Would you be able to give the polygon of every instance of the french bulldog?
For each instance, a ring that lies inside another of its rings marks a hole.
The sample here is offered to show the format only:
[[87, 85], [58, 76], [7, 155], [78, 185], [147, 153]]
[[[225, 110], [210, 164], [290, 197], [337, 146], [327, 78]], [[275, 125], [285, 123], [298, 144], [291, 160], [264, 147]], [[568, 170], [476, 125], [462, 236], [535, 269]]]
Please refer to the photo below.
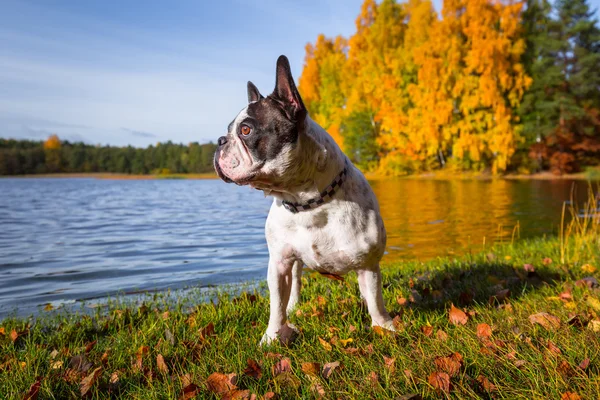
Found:
[[329, 134], [311, 119], [293, 80], [288, 59], [280, 55], [276, 67], [276, 82], [274, 92], [265, 98], [251, 81], [247, 85], [248, 104], [228, 126], [227, 135], [219, 138], [214, 158], [214, 167], [219, 177], [225, 182], [249, 186], [274, 197], [266, 222], [265, 232], [269, 253], [267, 282], [270, 294], [270, 316], [267, 329], [261, 341], [263, 345], [275, 340], [299, 300], [303, 265], [320, 273], [339, 276], [356, 270], [361, 295], [365, 301], [374, 326], [378, 326], [394, 331], [394, 325], [385, 307], [382, 292], [382, 277], [379, 266], [386, 244], [386, 233], [376, 197], [364, 176], [344, 154]]

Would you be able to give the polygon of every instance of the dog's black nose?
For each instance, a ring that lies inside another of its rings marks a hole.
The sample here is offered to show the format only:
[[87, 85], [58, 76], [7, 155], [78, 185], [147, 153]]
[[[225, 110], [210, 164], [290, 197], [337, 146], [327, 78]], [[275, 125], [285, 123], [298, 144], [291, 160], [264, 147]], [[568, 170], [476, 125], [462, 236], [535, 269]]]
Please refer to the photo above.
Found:
[[221, 146], [225, 145], [227, 143], [227, 139], [226, 136], [223, 136], [218, 139], [218, 145]]

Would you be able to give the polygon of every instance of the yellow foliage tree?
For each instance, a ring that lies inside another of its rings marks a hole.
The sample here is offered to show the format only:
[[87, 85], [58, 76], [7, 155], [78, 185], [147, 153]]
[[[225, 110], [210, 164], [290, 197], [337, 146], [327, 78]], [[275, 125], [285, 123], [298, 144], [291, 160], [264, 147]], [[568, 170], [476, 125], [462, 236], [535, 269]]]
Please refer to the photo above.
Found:
[[60, 172], [61, 166], [61, 155], [60, 151], [61, 147], [61, 143], [59, 138], [56, 134], [52, 134], [43, 144], [44, 149], [45, 159], [46, 168], [48, 172]]
[[44, 149], [49, 150], [56, 150], [60, 149], [61, 145], [61, 143], [59, 138], [56, 134], [52, 134], [54, 135], [49, 136], [47, 140], [45, 141], [43, 145]]
[[345, 97], [342, 91], [343, 72], [346, 61], [346, 50], [347, 44], [345, 39], [339, 36], [334, 39], [327, 38], [323, 35], [319, 35], [315, 45], [307, 44], [303, 71], [298, 86], [304, 102], [313, 120], [323, 126], [339, 145], [343, 148], [343, 138], [340, 133], [340, 126], [343, 114], [343, 108], [345, 101]]
[[343, 38], [327, 39], [321, 34], [314, 45], [307, 45], [305, 64], [299, 85], [305, 101], [314, 119], [330, 131], [339, 143], [344, 139], [345, 148], [363, 168], [372, 168], [375, 159], [380, 159], [379, 172], [397, 174], [444, 166], [449, 158], [458, 168], [479, 170], [489, 166], [494, 173], [505, 170], [519, 140], [519, 126], [515, 111], [531, 81], [525, 72], [520, 60], [525, 48], [521, 27], [522, 1], [502, 0], [444, 0], [442, 18], [438, 19], [430, 0], [410, 0], [406, 3], [384, 0], [378, 4], [373, 0], [365, 0], [356, 21], [356, 33], [346, 42]]

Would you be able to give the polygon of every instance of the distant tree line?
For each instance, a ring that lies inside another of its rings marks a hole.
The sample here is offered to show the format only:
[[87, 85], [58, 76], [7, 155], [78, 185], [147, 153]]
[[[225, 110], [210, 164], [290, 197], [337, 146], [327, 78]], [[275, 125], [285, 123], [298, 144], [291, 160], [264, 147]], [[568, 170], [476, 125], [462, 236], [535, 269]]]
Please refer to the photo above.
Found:
[[45, 141], [4, 139], [0, 138], [0, 175], [12, 175], [54, 173], [89, 173], [93, 172], [110, 173], [143, 174], [186, 173], [200, 173], [213, 171], [212, 160], [216, 147], [214, 143], [202, 144], [194, 142], [187, 145], [175, 144], [170, 141], [145, 148], [90, 145], [80, 142], [61, 141], [56, 135], [52, 135]]

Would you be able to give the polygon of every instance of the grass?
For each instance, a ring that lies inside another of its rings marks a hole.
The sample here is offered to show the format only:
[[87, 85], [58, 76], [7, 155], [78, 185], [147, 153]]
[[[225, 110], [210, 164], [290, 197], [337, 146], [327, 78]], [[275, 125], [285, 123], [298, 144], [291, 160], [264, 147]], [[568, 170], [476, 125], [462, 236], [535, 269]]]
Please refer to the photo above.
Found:
[[314, 273], [304, 273], [301, 303], [290, 320], [302, 332], [290, 346], [277, 344], [264, 348], [257, 346], [268, 320], [268, 299], [264, 285], [235, 297], [225, 292], [188, 292], [174, 302], [165, 294], [153, 295], [141, 307], [115, 302], [89, 316], [50, 310], [35, 319], [8, 318], [0, 322], [0, 393], [11, 399], [37, 393], [41, 399], [81, 398], [82, 394], [94, 398], [163, 399], [180, 398], [269, 398], [273, 392], [283, 399], [294, 398], [368, 399], [375, 398], [418, 398], [593, 399], [600, 393], [600, 291], [597, 284], [600, 250], [597, 220], [566, 222], [559, 238], [545, 238], [491, 247], [479, 254], [420, 262], [402, 262], [384, 266], [384, 297], [399, 330], [395, 333], [370, 328], [368, 315], [360, 299], [355, 276], [349, 276], [343, 281], [328, 280]]

